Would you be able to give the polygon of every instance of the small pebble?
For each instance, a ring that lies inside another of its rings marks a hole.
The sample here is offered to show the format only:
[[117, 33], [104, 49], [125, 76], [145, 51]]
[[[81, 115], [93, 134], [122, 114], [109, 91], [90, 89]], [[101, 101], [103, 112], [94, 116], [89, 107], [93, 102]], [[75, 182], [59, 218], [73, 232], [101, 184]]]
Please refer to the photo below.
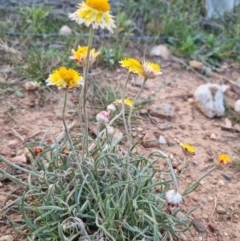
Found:
[[144, 115], [148, 113], [149, 112], [145, 109], [142, 109], [138, 112], [143, 115]]
[[159, 143], [162, 144], [167, 144], [167, 142], [165, 138], [163, 137], [165, 136], [160, 135], [159, 138]]
[[196, 231], [200, 232], [201, 233], [206, 231], [204, 230], [206, 230], [204, 226], [198, 219], [194, 219], [192, 222], [193, 226], [194, 227]]
[[15, 140], [10, 140], [8, 143], [8, 147], [12, 147], [10, 148], [16, 147], [16, 145], [20, 142], [18, 140], [14, 139]]
[[64, 25], [60, 28], [59, 33], [59, 35], [71, 35], [72, 33], [72, 31], [70, 27], [66, 25]]
[[216, 209], [217, 213], [221, 214], [225, 214], [226, 212], [226, 210], [220, 205], [218, 205]]
[[207, 199], [203, 198], [201, 200], [203, 204], [206, 204], [208, 202]]
[[186, 128], [186, 126], [182, 124], [180, 124], [179, 127], [183, 130], [187, 129]]
[[208, 215], [207, 214], [203, 214], [202, 217], [204, 219], [208, 219]]
[[212, 140], [216, 140], [217, 138], [215, 133], [211, 133], [210, 138]]
[[176, 169], [177, 169], [180, 173], [183, 168], [183, 165], [181, 164], [179, 165], [178, 165]]
[[225, 118], [225, 127], [230, 128], [232, 128], [232, 122], [227, 118]]
[[223, 180], [219, 180], [218, 182], [219, 186], [225, 186], [225, 184]]
[[213, 223], [209, 223], [208, 226], [209, 230], [214, 233], [217, 231], [217, 226]]
[[137, 131], [142, 132], [143, 130], [143, 128], [139, 127], [137, 127]]
[[225, 174], [221, 174], [224, 178], [225, 180], [230, 181], [231, 181], [232, 177]]

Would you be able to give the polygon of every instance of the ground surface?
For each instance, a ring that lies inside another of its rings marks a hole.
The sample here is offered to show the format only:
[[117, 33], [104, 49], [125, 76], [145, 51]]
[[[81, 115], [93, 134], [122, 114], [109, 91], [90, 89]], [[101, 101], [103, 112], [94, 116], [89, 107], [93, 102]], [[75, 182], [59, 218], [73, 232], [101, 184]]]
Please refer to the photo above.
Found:
[[[203, 174], [211, 167], [218, 154], [222, 152], [229, 154], [232, 159], [238, 159], [237, 152], [240, 148], [240, 134], [224, 131], [219, 126], [225, 126], [225, 118], [209, 119], [193, 107], [192, 103], [193, 99], [192, 95], [197, 87], [204, 82], [201, 78], [186, 70], [176, 63], [162, 62], [163, 75], [155, 80], [149, 80], [140, 100], [150, 97], [154, 104], [159, 104], [167, 103], [172, 105], [175, 113], [173, 119], [169, 120], [152, 116], [154, 120], [143, 114], [133, 124], [135, 141], [141, 140], [146, 133], [152, 134], [158, 139], [161, 134], [167, 141], [166, 145], [159, 144], [154, 147], [147, 148], [140, 144], [137, 149], [141, 153], [148, 153], [154, 150], [163, 149], [172, 157], [176, 172], [180, 173], [183, 156], [178, 141], [190, 143], [196, 147], [196, 155], [188, 159], [188, 165], [179, 183], [181, 192], [184, 191], [185, 187]], [[185, 240], [199, 241], [203, 235], [207, 241], [227, 241], [240, 239], [240, 175], [233, 167], [222, 170], [217, 170], [204, 179], [196, 191], [185, 197], [181, 206], [183, 215], [194, 207], [198, 207], [191, 216], [196, 224], [197, 228], [192, 227], [191, 232], [186, 234]], [[8, 95], [1, 101], [0, 116], [0, 141], [1, 145], [0, 154], [10, 160], [22, 154], [25, 142], [40, 140], [50, 125], [53, 127], [43, 142], [50, 144], [62, 131], [61, 112], [63, 97], [63, 92], [54, 90], [55, 96], [44, 91], [45, 100], [39, 101], [42, 95], [37, 91], [25, 91], [25, 98], [18, 98], [14, 94]], [[0, 188], [0, 207], [6, 205], [12, 198], [7, 198], [5, 194], [15, 193], [18, 188], [11, 182], [2, 181]], [[123, 70], [118, 69], [113, 73], [108, 73], [109, 84], [123, 84], [126, 74]], [[11, 228], [7, 223], [5, 215], [1, 213], [0, 220], [0, 236], [4, 234], [12, 234], [17, 239]], [[133, 98], [140, 88], [129, 84], [127, 88], [127, 97]], [[67, 123], [70, 124], [77, 119], [73, 109], [68, 109], [67, 116]], [[232, 101], [240, 98], [235, 92], [228, 90], [226, 94]], [[221, 77], [211, 77], [208, 82], [217, 83], [222, 83]], [[77, 98], [72, 92], [69, 96], [69, 104], [73, 105]], [[21, 215], [12, 213], [11, 218], [21, 223]], [[77, 123], [72, 131], [73, 136], [77, 136], [79, 127]], [[231, 70], [236, 80], [240, 75], [236, 68]], [[164, 163], [159, 163], [159, 168], [168, 168]], [[8, 168], [0, 163], [3, 169]], [[160, 86], [169, 83], [164, 88]], [[145, 105], [145, 109], [151, 108]], [[199, 227], [199, 223], [204, 225]]]

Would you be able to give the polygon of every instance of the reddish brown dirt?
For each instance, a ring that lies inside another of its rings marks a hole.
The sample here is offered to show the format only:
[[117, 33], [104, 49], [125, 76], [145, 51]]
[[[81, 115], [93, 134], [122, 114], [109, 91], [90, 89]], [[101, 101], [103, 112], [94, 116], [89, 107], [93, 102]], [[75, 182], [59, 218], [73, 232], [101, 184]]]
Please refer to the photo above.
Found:
[[[164, 146], [158, 145], [153, 148], [146, 148], [139, 144], [138, 151], [146, 154], [154, 150], [163, 149], [173, 160], [179, 166], [183, 161], [184, 157], [178, 143], [179, 141], [190, 143], [196, 147], [196, 155], [188, 159], [188, 165], [179, 183], [181, 193], [191, 183], [207, 171], [213, 164], [219, 153], [224, 152], [231, 156], [232, 160], [240, 160], [237, 152], [240, 148], [240, 135], [222, 130], [219, 126], [225, 126], [224, 118], [208, 119], [193, 106], [192, 102], [193, 98], [191, 95], [199, 85], [205, 82], [194, 74], [183, 69], [178, 65], [173, 64], [163, 66], [163, 75], [156, 79], [147, 81], [148, 89], [144, 89], [141, 99], [151, 96], [152, 100], [157, 104], [168, 103], [173, 106], [176, 115], [171, 121], [154, 117], [155, 123], [151, 122], [147, 115], [143, 115], [133, 123], [136, 131], [135, 141], [139, 141], [145, 133], [153, 133], [158, 140], [159, 135], [164, 136], [168, 144]], [[191, 233], [186, 234], [185, 240], [200, 241], [200, 240], [217, 241], [240, 240], [240, 201], [239, 197], [240, 183], [240, 176], [232, 166], [220, 170], [216, 170], [203, 180], [197, 190], [186, 197], [181, 205], [183, 214], [197, 206], [190, 219], [197, 219], [206, 229], [203, 240], [201, 233], [192, 226]], [[62, 130], [61, 113], [63, 98], [63, 92], [55, 91], [57, 98], [51, 94], [45, 94], [44, 106], [38, 106], [39, 92], [25, 91], [25, 97], [21, 99], [13, 95], [6, 96], [1, 102], [0, 115], [0, 128], [1, 155], [10, 160], [14, 157], [21, 154], [24, 148], [24, 144], [29, 141], [40, 140], [50, 125], [53, 125], [45, 140], [46, 143], [52, 143]], [[4, 206], [9, 200], [5, 194], [14, 192], [17, 188], [12, 182], [2, 182], [0, 189], [0, 207]], [[125, 71], [118, 70], [114, 73], [108, 73], [112, 80], [111, 84], [123, 82], [126, 76]], [[16, 238], [4, 215], [0, 219], [0, 234], [12, 234]], [[129, 84], [127, 90], [127, 97], [133, 98], [140, 88]], [[77, 120], [76, 114], [68, 108], [67, 117], [68, 124]], [[229, 89], [226, 94], [232, 101], [240, 97]], [[220, 83], [221, 79], [212, 76], [208, 82]], [[21, 221], [21, 215], [12, 213], [12, 218], [17, 221]], [[76, 136], [80, 127], [76, 124], [72, 132]], [[69, 103], [73, 105], [75, 98], [70, 92]], [[159, 168], [167, 168], [166, 163], [159, 163]], [[164, 83], [169, 83], [165, 88], [157, 89]], [[209, 224], [214, 227], [214, 233], [208, 228]], [[233, 75], [236, 79], [240, 74], [235, 71]], [[215, 139], [210, 138], [211, 133], [215, 134]], [[6, 165], [0, 164], [2, 168], [6, 170]], [[16, 131], [24, 140], [16, 136]], [[222, 206], [222, 214], [217, 208]], [[180, 172], [175, 168], [176, 173]]]

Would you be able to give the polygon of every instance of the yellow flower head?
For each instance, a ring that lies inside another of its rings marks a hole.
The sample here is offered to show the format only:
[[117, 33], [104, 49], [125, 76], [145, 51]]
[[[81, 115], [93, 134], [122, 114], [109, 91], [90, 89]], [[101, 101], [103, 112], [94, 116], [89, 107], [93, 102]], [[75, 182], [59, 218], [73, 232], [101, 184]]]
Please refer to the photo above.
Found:
[[218, 157], [218, 162], [219, 164], [223, 164], [227, 165], [227, 164], [231, 163], [231, 158], [226, 154], [220, 154]]
[[70, 68], [68, 69], [65, 67], [60, 67], [60, 68], [55, 70], [50, 74], [48, 79], [46, 81], [48, 86], [49, 85], [54, 85], [58, 87], [59, 88], [72, 88], [77, 87], [79, 86], [81, 81], [83, 81], [83, 79], [81, 75], [75, 70]]
[[153, 79], [162, 74], [160, 65], [156, 63], [149, 62], [143, 61], [142, 65], [143, 71], [143, 75], [146, 77], [144, 78]]
[[[88, 50], [88, 47], [86, 46], [80, 47], [82, 46], [78, 46], [77, 50], [72, 49], [72, 56], [70, 56], [70, 59], [76, 60], [74, 61], [81, 66], [84, 66], [86, 63], [87, 54]], [[94, 48], [90, 50], [89, 59], [89, 65], [91, 65], [96, 61], [96, 57], [100, 54], [100, 51], [95, 52], [95, 50]]]
[[[133, 101], [130, 99], [126, 99], [128, 98], [124, 99], [124, 102], [125, 106], [131, 108], [133, 105]], [[118, 99], [113, 103], [116, 104], [117, 106], [121, 106], [122, 102], [122, 99]]]
[[195, 155], [195, 147], [186, 143], [180, 143], [180, 145], [182, 148], [182, 150], [185, 156], [191, 156]]
[[143, 74], [142, 64], [137, 60], [133, 58], [126, 58], [122, 60], [118, 63], [120, 63], [122, 67], [126, 68], [129, 72], [137, 74], [141, 76], [143, 76], [144, 72]]
[[86, 0], [86, 2], [83, 2], [78, 5], [78, 10], [73, 13], [68, 15], [70, 19], [75, 21], [79, 24], [83, 24], [84, 23], [86, 27], [92, 26], [94, 30], [99, 28], [99, 27], [103, 29], [107, 29], [111, 32], [113, 32], [113, 28], [117, 27], [116, 26], [113, 17], [110, 13], [110, 5], [108, 1], [109, 0]]

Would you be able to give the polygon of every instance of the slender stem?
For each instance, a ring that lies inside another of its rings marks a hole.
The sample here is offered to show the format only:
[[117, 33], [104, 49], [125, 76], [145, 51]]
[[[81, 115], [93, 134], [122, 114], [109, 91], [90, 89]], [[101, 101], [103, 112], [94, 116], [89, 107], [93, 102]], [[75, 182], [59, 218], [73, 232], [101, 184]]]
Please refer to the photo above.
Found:
[[84, 86], [82, 86], [81, 91], [79, 96], [78, 109], [78, 115], [80, 123], [80, 125], [81, 133], [83, 134], [82, 139], [82, 148], [84, 145], [84, 136], [83, 138], [84, 134], [83, 135], [84, 131], [83, 118], [82, 114], [83, 100], [83, 98]]
[[78, 164], [79, 160], [76, 152], [71, 138], [69, 132], [68, 128], [66, 124], [65, 117], [66, 108], [67, 104], [67, 99], [68, 91], [66, 88], [64, 98], [64, 102], [62, 116], [63, 123], [66, 134], [71, 147], [72, 152], [74, 153], [74, 156], [77, 160], [77, 162]]
[[126, 90], [127, 84], [129, 80], [130, 76], [130, 72], [129, 72], [126, 80], [125, 83], [123, 90], [122, 97], [122, 109], [123, 121], [126, 133], [129, 143], [130, 145], [131, 143], [131, 142], [129, 133], [127, 124], [125, 116], [125, 106], [124, 102]]
[[179, 192], [178, 191], [178, 185], [175, 173], [173, 169], [171, 161], [169, 157], [162, 151], [158, 151], [166, 160], [168, 164], [170, 171], [170, 173], [172, 177], [174, 188], [175, 193]]
[[84, 155], [84, 151], [86, 147], [87, 156], [88, 154], [88, 121], [86, 109], [86, 99], [87, 87], [87, 83], [89, 67], [89, 61], [90, 53], [92, 45], [94, 33], [94, 29], [92, 28], [90, 28], [89, 38], [88, 43], [88, 49], [87, 53], [86, 60], [83, 73], [84, 82], [83, 95], [83, 112], [85, 124], [85, 142], [83, 146], [83, 157]]
[[180, 180], [181, 177], [184, 172], [185, 168], [186, 168], [187, 158], [184, 154], [184, 159], [182, 167], [181, 172], [178, 179]]
[[[138, 98], [140, 95], [142, 91], [147, 80], [147, 78], [145, 77], [142, 85], [141, 86], [140, 90], [139, 91], [135, 97], [133, 101], [133, 104], [130, 110], [130, 112], [128, 118], [128, 124], [130, 135], [130, 144], [133, 144], [132, 143], [132, 139], [131, 136], [132, 132], [131, 127], [131, 119], [135, 103], [137, 102]], [[133, 145], [131, 145], [130, 146], [131, 147]]]
[[99, 121], [97, 124], [97, 144], [99, 149], [101, 145], [100, 140], [100, 132], [101, 124]]
[[173, 182], [174, 186], [174, 190], [176, 194], [178, 191], [178, 185], [175, 173], [172, 166], [171, 160], [168, 158], [166, 158], [167, 164], [168, 162], [169, 167]]
[[207, 176], [215, 170], [218, 168], [215, 166], [214, 166], [208, 170], [207, 171], [206, 173], [205, 173], [186, 189], [182, 194], [182, 196], [186, 195], [190, 193], [196, 189], [199, 184], [201, 180]]
[[67, 135], [67, 137], [69, 141], [70, 145], [71, 143], [68, 127], [67, 129], [67, 127], [65, 119], [65, 114], [66, 110], [67, 100], [68, 91], [67, 89], [65, 90], [64, 101], [62, 114], [62, 118], [65, 131]]

